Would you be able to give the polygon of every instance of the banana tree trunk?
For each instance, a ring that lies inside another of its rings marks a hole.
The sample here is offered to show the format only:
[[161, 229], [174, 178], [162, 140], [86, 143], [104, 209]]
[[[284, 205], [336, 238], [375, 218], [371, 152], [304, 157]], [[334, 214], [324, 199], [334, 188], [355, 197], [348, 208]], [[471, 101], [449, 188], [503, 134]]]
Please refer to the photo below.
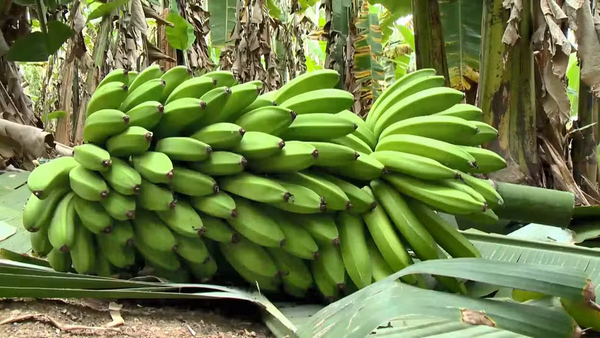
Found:
[[596, 125], [598, 122], [598, 103], [593, 94], [590, 87], [581, 81], [580, 82], [578, 112], [578, 118], [576, 122], [577, 131], [574, 134], [572, 146], [573, 174], [576, 183], [588, 194], [594, 196], [598, 194], [597, 189], [598, 164], [596, 147], [598, 138]]
[[484, 120], [499, 130], [499, 137], [485, 146], [503, 156], [507, 162], [508, 167], [490, 176], [499, 181], [535, 185], [541, 185], [539, 156], [537, 150], [534, 67], [533, 52], [531, 44], [531, 29], [532, 21], [531, 0], [523, 0], [521, 13], [508, 2], [505, 9], [504, 0], [485, 0], [483, 11], [480, 84], [478, 90], [478, 106], [484, 111]]
[[450, 86], [449, 76], [443, 35], [442, 24], [440, 18], [440, 12], [438, 0], [413, 0], [413, 18], [415, 34], [415, 52], [418, 69], [427, 68], [432, 68], [436, 69], [437, 73], [445, 77], [445, 85]]

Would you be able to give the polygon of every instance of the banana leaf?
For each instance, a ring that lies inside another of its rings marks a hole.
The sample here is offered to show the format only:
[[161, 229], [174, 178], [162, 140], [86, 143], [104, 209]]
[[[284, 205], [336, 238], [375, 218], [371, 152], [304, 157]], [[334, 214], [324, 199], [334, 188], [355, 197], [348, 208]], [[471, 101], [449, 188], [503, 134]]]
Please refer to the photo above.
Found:
[[[380, 81], [385, 81], [385, 71], [382, 65], [377, 61], [381, 58], [383, 48], [381, 42], [382, 35], [377, 14], [376, 7], [371, 7], [368, 2], [363, 2], [356, 25], [358, 37], [354, 42], [355, 51], [354, 58], [354, 67], [353, 71], [355, 80], [361, 84], [361, 100], [369, 102], [374, 102], [381, 93], [381, 86]], [[363, 107], [367, 110], [371, 107]]]
[[412, 13], [412, 7], [411, 0], [371, 0], [370, 3], [373, 4], [379, 4], [384, 6], [386, 10], [381, 17], [382, 42], [385, 43], [387, 42], [393, 32], [394, 24], [398, 19], [404, 16], [408, 15]]
[[583, 287], [587, 281], [586, 275], [573, 269], [540, 268], [533, 265], [528, 266], [524, 275], [524, 266], [517, 263], [497, 264], [493, 260], [481, 259], [453, 259], [421, 262], [415, 264], [363, 289], [324, 308], [316, 314], [296, 332], [300, 338], [321, 336], [342, 337], [364, 337], [381, 325], [403, 315], [420, 315], [433, 316], [450, 321], [475, 325], [489, 325], [523, 335], [538, 337], [570, 337], [580, 330], [571, 317], [560, 309], [522, 304], [509, 301], [498, 301], [487, 299], [478, 299], [414, 287], [395, 281], [401, 276], [412, 273], [430, 273], [434, 271], [436, 275], [444, 275], [489, 282], [497, 279], [510, 286], [522, 285], [526, 290], [539, 291], [544, 290], [549, 294], [559, 293], [581, 299]]
[[229, 43], [230, 36], [237, 22], [236, 13], [236, 0], [208, 0], [208, 10], [210, 13], [210, 35], [212, 47], [222, 48]]
[[471, 86], [470, 82], [478, 83], [479, 79], [479, 53], [481, 46], [481, 22], [483, 6], [483, 1], [459, 0], [439, 0], [441, 22], [444, 29], [444, 37], [447, 61], [450, 80], [450, 85], [454, 88], [461, 90], [468, 90]]
[[[542, 242], [516, 238], [493, 234], [488, 234], [477, 231], [468, 230], [462, 232], [479, 250], [483, 258], [500, 262], [534, 264], [540, 266], [553, 266], [563, 269], [576, 269], [588, 275], [592, 283], [596, 284], [595, 293], [600, 292], [600, 250], [591, 249], [572, 245], [547, 242]], [[486, 289], [487, 294], [499, 289], [499, 287]], [[473, 292], [469, 287], [469, 295]]]
[[265, 297], [259, 291], [249, 291], [237, 288], [207, 284], [194, 284], [155, 282], [144, 280], [122, 280], [105, 277], [91, 276], [57, 272], [42, 266], [0, 259], [0, 297], [5, 298], [21, 297], [42, 298], [91, 298], [114, 299], [199, 299], [214, 300], [225, 299], [249, 302], [257, 306], [258, 310], [279, 321], [279, 325], [283, 327], [292, 326], [279, 310]]
[[394, 319], [386, 325], [382, 325], [373, 331], [372, 335], [378, 337], [418, 338], [435, 336], [437, 338], [453, 338], [457, 337], [466, 338], [476, 337], [480, 338], [493, 337], [513, 338], [528, 337], [523, 335], [485, 325], [472, 325], [462, 322], [447, 320], [439, 317], [429, 316], [405, 315]]

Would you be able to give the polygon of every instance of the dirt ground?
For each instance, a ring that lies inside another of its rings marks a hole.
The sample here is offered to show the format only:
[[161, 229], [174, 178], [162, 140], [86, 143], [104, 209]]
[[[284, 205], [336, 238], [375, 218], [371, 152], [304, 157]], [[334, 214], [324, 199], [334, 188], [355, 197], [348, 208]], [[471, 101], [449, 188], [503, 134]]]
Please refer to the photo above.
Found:
[[[228, 310], [216, 309], [191, 308], [188, 303], [175, 306], [162, 306], [158, 304], [143, 304], [130, 302], [119, 304], [95, 300], [44, 300], [22, 299], [0, 299], [0, 338], [91, 337], [124, 337], [157, 338], [203, 337], [212, 338], [271, 338], [271, 334], [258, 318], [246, 318], [242, 315], [231, 315]], [[256, 311], [246, 311], [251, 313]]]

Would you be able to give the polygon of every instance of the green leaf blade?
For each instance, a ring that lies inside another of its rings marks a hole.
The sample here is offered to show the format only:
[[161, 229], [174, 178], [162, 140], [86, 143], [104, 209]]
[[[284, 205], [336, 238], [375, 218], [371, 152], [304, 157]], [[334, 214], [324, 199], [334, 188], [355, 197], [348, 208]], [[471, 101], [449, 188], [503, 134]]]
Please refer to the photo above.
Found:
[[171, 12], [168, 16], [166, 20], [174, 24], [173, 27], [168, 26], [165, 28], [168, 41], [171, 46], [176, 49], [182, 50], [186, 50], [190, 48], [195, 41], [196, 37], [194, 33], [194, 27], [182, 17], [179, 14]]

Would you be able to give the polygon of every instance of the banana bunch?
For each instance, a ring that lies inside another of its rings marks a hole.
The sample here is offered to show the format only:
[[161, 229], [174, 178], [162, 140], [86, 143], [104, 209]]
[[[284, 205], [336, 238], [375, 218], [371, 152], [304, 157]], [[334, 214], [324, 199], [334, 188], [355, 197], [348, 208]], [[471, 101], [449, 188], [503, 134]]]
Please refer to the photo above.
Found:
[[[491, 182], [473, 175], [491, 173], [505, 167], [504, 159], [481, 146], [497, 137], [497, 130], [481, 121], [482, 112], [476, 107], [462, 103], [463, 93], [443, 86], [444, 79], [428, 68], [404, 76], [378, 98], [365, 120], [350, 111], [354, 101], [353, 94], [334, 88], [340, 77], [334, 70], [320, 70], [298, 76], [276, 91], [261, 94], [261, 81], [238, 83], [231, 71], [213, 71], [194, 78], [182, 65], [165, 71], [155, 64], [138, 73], [118, 69], [106, 75], [89, 101], [83, 134], [84, 144], [76, 146], [72, 157], [58, 158], [36, 168], [29, 177], [28, 186], [32, 193], [24, 210], [23, 225], [30, 233], [34, 253], [47, 257], [54, 270], [118, 277], [123, 271], [134, 275], [147, 268], [159, 277], [180, 282], [205, 282], [217, 277], [242, 279], [266, 292], [282, 292], [298, 298], [316, 294], [330, 301], [367, 286], [413, 263], [414, 257], [421, 260], [479, 256], [479, 252], [466, 238], [439, 215], [438, 211], [493, 222], [497, 217], [492, 210], [504, 203]], [[464, 283], [451, 277], [433, 276], [450, 292], [465, 293]], [[423, 276], [405, 276], [403, 282], [426, 287]]]

